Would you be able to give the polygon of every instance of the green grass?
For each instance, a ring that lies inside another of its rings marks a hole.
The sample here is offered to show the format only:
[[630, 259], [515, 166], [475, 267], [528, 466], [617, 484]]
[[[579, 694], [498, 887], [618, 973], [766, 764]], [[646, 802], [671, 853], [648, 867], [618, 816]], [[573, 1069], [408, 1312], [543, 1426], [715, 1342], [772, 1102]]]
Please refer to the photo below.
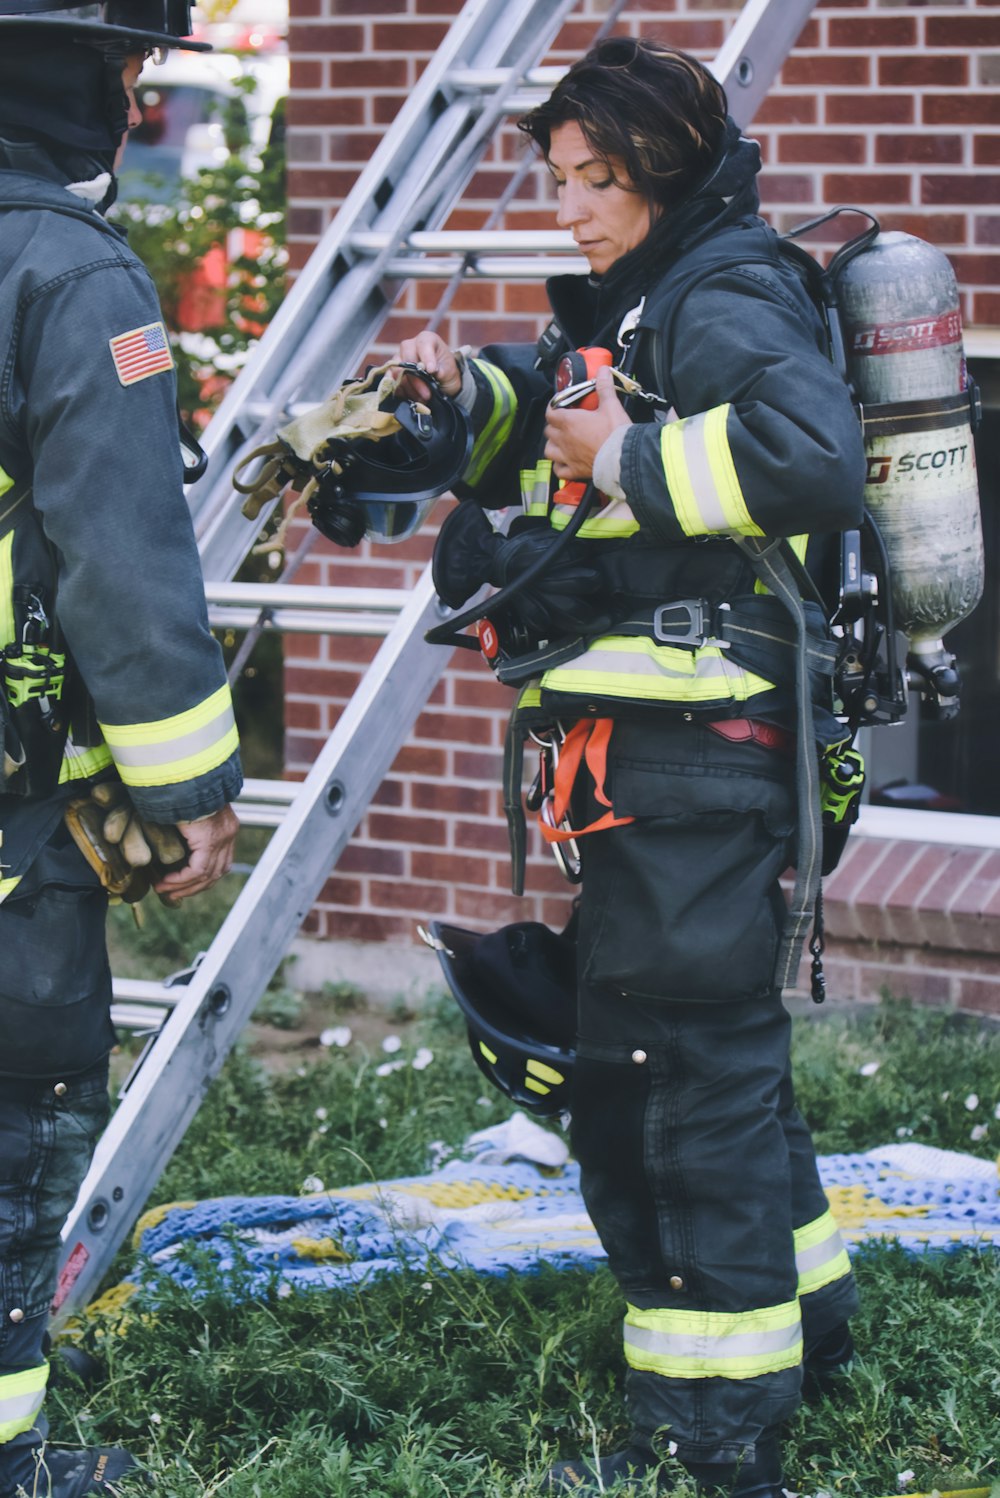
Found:
[[[363, 1289], [237, 1300], [205, 1270], [200, 1298], [164, 1280], [157, 1312], [85, 1334], [108, 1378], [90, 1394], [66, 1382], [50, 1399], [56, 1439], [120, 1441], [149, 1463], [164, 1498], [529, 1498], [556, 1456], [616, 1448], [626, 1437], [621, 1399], [620, 1294], [607, 1271], [568, 1270], [494, 1279], [439, 1268], [403, 1272]], [[1000, 1254], [968, 1252], [912, 1258], [892, 1248], [870, 1246], [856, 1261], [863, 1308], [854, 1326], [861, 1357], [840, 1398], [801, 1411], [786, 1433], [788, 1482], [795, 1491], [875, 1498], [903, 1491], [897, 1475], [911, 1470], [910, 1492], [992, 1485], [1000, 1498]], [[331, 1185], [424, 1172], [434, 1154], [511, 1111], [498, 1093], [486, 1101], [455, 1012], [443, 1003], [429, 1006], [416, 1038], [435, 1052], [431, 1066], [377, 1076], [381, 1057], [339, 1051], [297, 1071], [270, 1076], [244, 1054], [231, 1057], [155, 1194], [156, 1202], [229, 1193], [296, 1193], [309, 1175]], [[903, 1137], [995, 1158], [999, 1137], [1000, 1034], [941, 1015], [892, 1004], [858, 1016], [822, 1015], [795, 1024], [800, 1103], [824, 1151], [863, 1149]]]

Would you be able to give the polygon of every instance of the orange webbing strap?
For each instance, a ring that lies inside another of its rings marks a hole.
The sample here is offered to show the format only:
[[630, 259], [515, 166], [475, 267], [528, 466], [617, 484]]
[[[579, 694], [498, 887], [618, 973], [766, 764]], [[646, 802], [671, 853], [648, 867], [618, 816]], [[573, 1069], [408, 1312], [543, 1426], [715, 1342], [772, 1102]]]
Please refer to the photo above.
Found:
[[550, 825], [539, 816], [539, 826], [543, 837], [549, 844], [568, 840], [593, 832], [631, 823], [635, 817], [615, 817], [611, 810], [587, 826], [578, 829], [560, 826], [567, 814], [571, 795], [582, 760], [593, 779], [595, 798], [600, 804], [611, 808], [612, 804], [606, 793], [607, 754], [613, 723], [611, 718], [579, 720], [568, 733], [562, 745], [554, 776], [552, 818], [555, 826]]

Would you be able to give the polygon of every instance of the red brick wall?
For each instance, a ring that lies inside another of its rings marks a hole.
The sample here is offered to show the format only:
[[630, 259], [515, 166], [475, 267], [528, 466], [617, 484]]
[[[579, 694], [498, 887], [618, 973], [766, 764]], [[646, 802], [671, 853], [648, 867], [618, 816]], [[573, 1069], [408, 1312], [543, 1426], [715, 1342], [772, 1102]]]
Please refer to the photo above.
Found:
[[[886, 228], [902, 228], [939, 244], [951, 257], [961, 284], [966, 324], [1000, 322], [1000, 1], [821, 0], [750, 131], [761, 140], [763, 209], [780, 230], [844, 200], [874, 209]], [[510, 897], [498, 776], [507, 694], [470, 653], [454, 664], [435, 693], [309, 921], [313, 932], [341, 938], [409, 938], [417, 919], [435, 914], [486, 927], [514, 919], [563, 920], [571, 893], [545, 851], [531, 850], [528, 898]], [[289, 224], [292, 265], [300, 268], [448, 26], [459, 0], [292, 0], [289, 123]], [[292, 775], [305, 771], [378, 642], [292, 636], [286, 648], [287, 764]], [[535, 338], [546, 306], [540, 285], [520, 282], [498, 287], [480, 283], [462, 289], [442, 330], [453, 344]], [[654, 37], [709, 59], [716, 53], [740, 8], [738, 0], [635, 0], [616, 29]], [[320, 545], [300, 575], [302, 582], [404, 587], [412, 583], [430, 552], [430, 529], [409, 544], [346, 556]], [[521, 148], [509, 127], [495, 141], [448, 227], [481, 227]], [[426, 322], [441, 292], [436, 283], [412, 283], [378, 346], [387, 351]], [[540, 172], [529, 178], [504, 220], [508, 228], [550, 228], [551, 193]], [[586, 48], [602, 18], [603, 5], [583, 0], [546, 62], [568, 63]]]

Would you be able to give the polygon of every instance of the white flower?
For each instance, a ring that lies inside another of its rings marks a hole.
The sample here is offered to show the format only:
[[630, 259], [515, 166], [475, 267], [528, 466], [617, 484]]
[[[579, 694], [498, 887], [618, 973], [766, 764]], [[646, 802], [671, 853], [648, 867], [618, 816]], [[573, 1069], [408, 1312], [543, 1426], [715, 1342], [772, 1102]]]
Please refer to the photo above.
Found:
[[971, 1093], [965, 1098], [964, 1105], [967, 1110], [971, 1112], [975, 1111], [979, 1105], [979, 1097], [976, 1093]]
[[907, 1469], [897, 1474], [897, 1484], [901, 1487], [906, 1487], [914, 1480], [915, 1472], [911, 1469]]
[[156, 1424], [162, 1423], [162, 1415], [158, 1412], [155, 1411], [151, 1413], [150, 1418], [151, 1423]]
[[406, 1063], [403, 1061], [393, 1061], [380, 1064], [375, 1070], [375, 1075], [379, 1077], [385, 1077], [405, 1067]]
[[492, 1104], [492, 1099], [485, 1096], [479, 1096], [476, 1101], [476, 1106], [489, 1108]]
[[984, 1124], [976, 1124], [970, 1132], [970, 1139], [974, 1142], [979, 1142], [986, 1137], [988, 1130], [988, 1126]]
[[382, 1050], [388, 1054], [396, 1053], [401, 1049], [402, 1043], [401, 1038], [397, 1035], [393, 1034], [385, 1037], [382, 1043]]
[[314, 1115], [318, 1120], [325, 1120], [328, 1116], [328, 1110], [324, 1107], [320, 1107], [315, 1110]]
[[411, 1064], [414, 1069], [420, 1071], [424, 1070], [433, 1062], [434, 1056], [433, 1051], [426, 1047], [420, 1047]]
[[947, 1102], [950, 1098], [950, 1091], [946, 1091], [941, 1094], [941, 1102]]
[[310, 1175], [305, 1178], [301, 1184], [300, 1191], [306, 1194], [313, 1194], [323, 1192], [325, 1188], [323, 1180], [319, 1177], [315, 1175]]
[[900, 1126], [895, 1131], [897, 1138], [903, 1139], [908, 1137], [912, 1137], [914, 1131], [912, 1127]]
[[349, 1026], [336, 1026], [324, 1029], [319, 1036], [320, 1045], [326, 1048], [334, 1046], [344, 1048], [351, 1042], [352, 1032]]
[[278, 1287], [277, 1293], [279, 1298], [284, 1299], [289, 1298], [292, 1293], [292, 1286], [286, 1281], [281, 1283]]
[[998, 1103], [993, 1110], [993, 1114], [994, 1118], [1000, 1120], [1000, 1103]]
[[378, 1120], [379, 1127], [382, 1129], [387, 1129], [388, 1125], [386, 1118], [383, 1117]]
[[880, 1068], [881, 1063], [878, 1061], [868, 1061], [859, 1068], [859, 1074], [866, 1077], [875, 1075]]
[[672, 1440], [668, 1442], [668, 1454], [672, 1456], [676, 1455], [678, 1448], [677, 1443]]

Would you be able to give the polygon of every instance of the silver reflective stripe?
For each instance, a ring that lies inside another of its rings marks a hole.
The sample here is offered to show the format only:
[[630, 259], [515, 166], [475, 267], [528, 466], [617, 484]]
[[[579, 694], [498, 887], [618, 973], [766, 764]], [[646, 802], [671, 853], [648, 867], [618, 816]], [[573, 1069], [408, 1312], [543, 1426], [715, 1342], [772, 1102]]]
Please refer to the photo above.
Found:
[[722, 1313], [663, 1310], [642, 1311], [630, 1305], [624, 1326], [624, 1348], [626, 1360], [631, 1367], [671, 1378], [723, 1378], [735, 1380], [757, 1378], [797, 1366], [802, 1354], [801, 1320], [797, 1301], [741, 1313]]
[[227, 705], [215, 718], [195, 730], [157, 742], [137, 744], [124, 744], [118, 740], [116, 727], [105, 728], [105, 736], [113, 747], [115, 761], [121, 767], [142, 767], [199, 756], [209, 750], [230, 731], [234, 723], [232, 705]]
[[681, 424], [684, 458], [692, 491], [701, 516], [703, 529], [707, 533], [722, 532], [731, 528], [731, 522], [726, 516], [708, 455], [706, 440], [706, 416], [696, 416]]
[[31, 1428], [43, 1403], [49, 1368], [48, 1363], [36, 1367], [18, 1371], [0, 1378], [0, 1442], [7, 1442], [17, 1435]]
[[801, 1340], [801, 1331], [798, 1323], [767, 1332], [755, 1331], [738, 1332], [718, 1337], [701, 1334], [686, 1335], [674, 1332], [662, 1332], [635, 1327], [626, 1322], [625, 1339], [627, 1346], [666, 1356], [698, 1360], [707, 1365], [734, 1358], [757, 1357], [795, 1349]]
[[837, 1258], [843, 1253], [844, 1249], [839, 1230], [834, 1226], [826, 1239], [808, 1248], [796, 1251], [796, 1264], [798, 1272], [801, 1277]]

